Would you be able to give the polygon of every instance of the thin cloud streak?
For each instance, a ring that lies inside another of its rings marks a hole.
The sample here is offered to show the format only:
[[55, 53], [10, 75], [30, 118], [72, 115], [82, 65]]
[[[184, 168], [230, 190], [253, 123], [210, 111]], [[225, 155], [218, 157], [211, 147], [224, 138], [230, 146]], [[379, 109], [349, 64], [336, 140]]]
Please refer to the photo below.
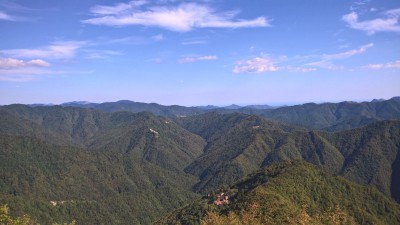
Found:
[[364, 68], [371, 69], [376, 69], [374, 70], [383, 69], [400, 69], [400, 60], [397, 60], [393, 62], [390, 62], [382, 64], [370, 64], [366, 66], [364, 66]]
[[207, 56], [193, 57], [187, 57], [176, 60], [180, 63], [189, 63], [198, 61], [202, 61], [217, 60], [217, 56], [211, 55]]
[[341, 52], [334, 54], [324, 54], [318, 57], [321, 58], [317, 61], [311, 62], [304, 65], [308, 66], [317, 67], [330, 70], [340, 70], [345, 68], [343, 66], [335, 65], [333, 61], [346, 59], [352, 57], [356, 55], [363, 54], [370, 48], [374, 46], [374, 43], [369, 43], [369, 44], [361, 46], [360, 48], [356, 49], [348, 50], [350, 51]]
[[1, 50], [0, 53], [13, 57], [18, 58], [36, 58], [57, 59], [61, 59], [70, 58], [74, 57], [76, 53], [79, 49], [87, 44], [87, 42], [79, 41], [70, 41], [68, 42], [56, 42], [48, 46], [36, 49], [19, 49]]
[[369, 44], [362, 46], [358, 49], [355, 49], [344, 52], [333, 54], [325, 54], [321, 57], [325, 60], [330, 60], [343, 59], [351, 57], [355, 55], [361, 54], [365, 53], [367, 49], [373, 47], [374, 45], [373, 43], [369, 43]]
[[6, 70], [0, 69], [0, 80], [2, 81], [17, 82], [26, 82], [36, 80], [45, 77], [65, 73], [62, 71], [55, 71], [47, 69], [37, 68], [14, 68], [16, 69], [12, 69]]
[[201, 40], [197, 41], [187, 41], [180, 43], [183, 45], [198, 45], [207, 44], [207, 41]]

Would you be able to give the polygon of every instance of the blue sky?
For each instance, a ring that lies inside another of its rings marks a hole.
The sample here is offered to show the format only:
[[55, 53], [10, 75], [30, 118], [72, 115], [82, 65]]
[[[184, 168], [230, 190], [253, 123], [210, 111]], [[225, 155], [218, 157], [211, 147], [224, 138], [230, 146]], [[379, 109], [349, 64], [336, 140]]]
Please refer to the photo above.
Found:
[[400, 96], [400, 2], [392, 0], [347, 1], [327, 0], [246, 0], [199, 0], [195, 1], [171, 0], [96, 0], [77, 0], [65, 1], [43, 0], [0, 0], [0, 104], [25, 103], [59, 103], [73, 101], [105, 102], [124, 99], [141, 102], [155, 102], [166, 105], [177, 104], [181, 105], [282, 104], [352, 100], [359, 101]]

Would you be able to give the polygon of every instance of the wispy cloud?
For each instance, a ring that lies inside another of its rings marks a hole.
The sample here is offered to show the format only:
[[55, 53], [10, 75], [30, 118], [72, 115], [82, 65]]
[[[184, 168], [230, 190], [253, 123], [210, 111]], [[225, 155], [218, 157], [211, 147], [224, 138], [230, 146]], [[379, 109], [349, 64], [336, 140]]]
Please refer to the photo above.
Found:
[[19, 4], [12, 0], [0, 0], [0, 20], [4, 20], [16, 22], [27, 22], [32, 21], [37, 19], [30, 16], [27, 17], [27, 15], [32, 15], [32, 13], [39, 12], [39, 10], [37, 9], [29, 8]]
[[2, 11], [0, 11], [0, 20], [11, 20], [12, 21], [13, 20], [12, 16], [11, 16], [6, 13]]
[[205, 5], [201, 5], [196, 3], [183, 3], [177, 6], [152, 6], [142, 9], [142, 6], [146, 5], [147, 1], [131, 1], [128, 3], [120, 3], [113, 6], [102, 6], [98, 5], [93, 7], [90, 11], [94, 14], [94, 18], [83, 20], [82, 23], [97, 25], [116, 26], [138, 25], [160, 27], [171, 31], [184, 32], [190, 31], [195, 28], [232, 28], [255, 27], [265, 27], [270, 26], [269, 21], [264, 17], [260, 17], [250, 20], [238, 19], [240, 20], [234, 20], [238, 13], [239, 12], [218, 12], [210, 7]]
[[373, 43], [369, 43], [369, 44], [361, 46], [360, 48], [337, 53], [333, 54], [323, 54], [319, 56], [315, 56], [312, 58], [317, 58], [316, 61], [308, 63], [305, 65], [308, 66], [317, 67], [330, 70], [340, 70], [345, 68], [343, 66], [335, 65], [334, 61], [346, 59], [356, 55], [363, 54], [368, 50], [366, 49], [373, 47], [374, 45]]
[[11, 57], [18, 58], [36, 58], [57, 59], [61, 59], [70, 58], [74, 57], [76, 53], [79, 49], [87, 44], [87, 42], [79, 41], [70, 41], [66, 42], [56, 42], [48, 46], [43, 47], [35, 49], [17, 49], [1, 50], [0, 53]]
[[234, 67], [232, 71], [235, 73], [257, 73], [274, 72], [282, 69], [275, 65], [275, 64], [271, 58], [267, 57], [256, 57], [251, 59], [243, 61], [238, 61]]
[[345, 68], [342, 66], [337, 65], [329, 61], [323, 60], [320, 61], [312, 62], [306, 64], [306, 66], [316, 67], [331, 70], [340, 70]]
[[366, 66], [364, 66], [364, 68], [373, 69], [400, 69], [400, 60], [397, 60], [397, 61], [385, 63], [383, 64], [370, 64]]
[[400, 14], [400, 8], [389, 10], [383, 13], [384, 17], [371, 20], [360, 21], [358, 13], [353, 11], [350, 13], [343, 16], [342, 20], [346, 22], [348, 25], [350, 27], [357, 30], [361, 30], [367, 32], [367, 34], [371, 35], [377, 32], [400, 32], [400, 26], [399, 22]]
[[0, 58], [0, 70], [20, 68], [29, 67], [49, 67], [50, 65], [50, 63], [40, 59], [29, 60], [29, 61], [20, 60], [12, 58]]
[[87, 49], [82, 51], [85, 53], [85, 58], [90, 59], [103, 59], [108, 58], [112, 56], [117, 56], [122, 55], [122, 53], [118, 51], [111, 50], [107, 50], [91, 49]]
[[209, 55], [209, 56], [190, 57], [181, 58], [177, 60], [180, 63], [187, 63], [199, 61], [200, 61], [217, 60], [217, 56], [213, 55]]
[[39, 79], [45, 77], [64, 73], [61, 71], [55, 71], [47, 69], [35, 68], [15, 68], [17, 69], [5, 70], [1, 70], [0, 68], [0, 80], [2, 81], [21, 82], [25, 82]]
[[141, 0], [137, 0], [135, 1], [131, 1], [128, 3], [119, 3], [112, 6], [97, 5], [91, 8], [91, 12], [98, 15], [113, 15], [122, 13], [133, 10], [134, 9], [140, 6], [147, 4], [147, 1]]
[[164, 38], [163, 34], [157, 34], [159, 35], [152, 36], [152, 40], [157, 41], [162, 41]]
[[207, 42], [208, 41], [200, 40], [195, 40], [193, 41], [185, 41], [180, 44], [185, 45], [197, 45], [206, 44]]
[[369, 43], [369, 44], [361, 46], [359, 49], [354, 49], [347, 51], [334, 54], [326, 54], [322, 55], [322, 59], [325, 60], [330, 60], [343, 59], [348, 58], [352, 56], [365, 53], [365, 51], [369, 48], [373, 47], [374, 45], [373, 43]]

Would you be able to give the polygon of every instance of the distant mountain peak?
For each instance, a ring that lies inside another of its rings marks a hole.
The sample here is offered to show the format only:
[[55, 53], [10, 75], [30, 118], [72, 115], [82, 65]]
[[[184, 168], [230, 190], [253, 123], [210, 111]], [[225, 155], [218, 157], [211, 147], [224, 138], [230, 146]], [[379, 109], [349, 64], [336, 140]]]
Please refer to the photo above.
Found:
[[232, 104], [230, 105], [222, 108], [229, 109], [239, 109], [243, 107], [235, 104]]
[[61, 104], [62, 106], [67, 105], [84, 105], [93, 104], [93, 103], [86, 101], [73, 101], [71, 102], [66, 102]]

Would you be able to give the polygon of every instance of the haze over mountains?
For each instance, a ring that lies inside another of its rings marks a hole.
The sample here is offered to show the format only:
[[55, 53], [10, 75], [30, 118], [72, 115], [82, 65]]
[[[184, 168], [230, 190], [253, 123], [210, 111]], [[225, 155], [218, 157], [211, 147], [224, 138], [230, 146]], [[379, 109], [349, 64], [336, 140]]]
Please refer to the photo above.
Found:
[[[204, 109], [193, 107], [165, 106], [124, 101], [91, 105], [79, 103], [74, 106], [43, 106], [11, 105], [0, 107], [0, 134], [1, 166], [0, 201], [9, 205], [14, 215], [28, 214], [42, 223], [77, 221], [81, 224], [148, 224], [158, 220], [161, 216], [198, 198], [200, 194], [205, 194], [233, 184], [247, 175], [281, 161], [294, 160], [308, 161], [329, 174], [339, 175], [353, 182], [364, 185], [371, 185], [393, 200], [400, 201], [400, 180], [396, 174], [400, 174], [400, 102], [397, 97], [389, 100], [358, 103], [350, 102], [300, 105], [275, 109]], [[56, 202], [56, 206], [50, 205], [51, 201]], [[386, 215], [373, 215], [377, 218]]]

